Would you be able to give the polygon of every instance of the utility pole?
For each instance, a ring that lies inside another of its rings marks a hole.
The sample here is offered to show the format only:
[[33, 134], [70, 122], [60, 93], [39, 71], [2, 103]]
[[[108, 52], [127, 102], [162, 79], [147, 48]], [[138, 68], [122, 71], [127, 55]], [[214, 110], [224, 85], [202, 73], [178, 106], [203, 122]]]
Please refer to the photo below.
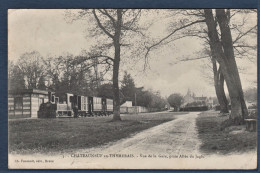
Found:
[[137, 115], [137, 105], [136, 96], [136, 92], [135, 94], [135, 112]]

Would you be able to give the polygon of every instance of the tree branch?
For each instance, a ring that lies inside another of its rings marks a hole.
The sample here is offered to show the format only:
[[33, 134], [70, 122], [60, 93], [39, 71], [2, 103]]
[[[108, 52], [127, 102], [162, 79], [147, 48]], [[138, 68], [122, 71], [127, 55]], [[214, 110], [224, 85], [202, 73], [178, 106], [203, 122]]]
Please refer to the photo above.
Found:
[[239, 48], [249, 48], [255, 50], [257, 49], [257, 46], [245, 45], [235, 45], [232, 47]]
[[84, 60], [88, 60], [98, 58], [105, 58], [113, 62], [114, 62], [114, 59], [109, 56], [103, 55], [91, 55], [93, 56], [85, 57], [84, 56]]
[[104, 15], [108, 17], [111, 21], [114, 27], [116, 26], [116, 22], [114, 18], [108, 13], [106, 9], [102, 9], [104, 10], [104, 12], [100, 9], [97, 10], [99, 11]]
[[149, 47], [147, 47], [147, 51], [145, 55], [145, 59], [149, 58], [148, 57], [149, 52], [155, 47], [159, 45], [164, 41], [170, 37], [175, 33], [180, 30], [190, 26], [197, 23], [205, 22], [205, 20], [199, 20], [192, 22], [186, 25], [180, 27], [172, 31], [170, 34], [163, 38], [158, 42]]
[[114, 39], [114, 36], [105, 29], [105, 28], [101, 23], [99, 19], [96, 14], [95, 9], [92, 10], [92, 11], [96, 20], [98, 25], [107, 35], [113, 39]]
[[139, 9], [137, 13], [132, 20], [128, 26], [128, 28], [132, 28], [131, 27], [137, 19], [137, 18], [141, 13], [141, 9]]
[[237, 38], [233, 41], [233, 45], [234, 44], [238, 41], [243, 37], [253, 30], [257, 28], [257, 25], [255, 25], [255, 26], [251, 28], [247, 31], [243, 33], [238, 35]]
[[193, 58], [189, 58], [178, 60], [181, 61], [185, 61], [183, 62], [188, 61], [197, 60], [202, 59], [209, 58], [209, 56], [201, 56], [203, 57]]

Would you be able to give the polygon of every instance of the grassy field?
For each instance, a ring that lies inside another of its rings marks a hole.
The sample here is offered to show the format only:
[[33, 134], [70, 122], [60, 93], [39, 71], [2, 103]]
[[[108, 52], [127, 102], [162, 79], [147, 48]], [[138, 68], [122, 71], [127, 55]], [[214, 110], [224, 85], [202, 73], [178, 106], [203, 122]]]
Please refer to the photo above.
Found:
[[251, 132], [245, 131], [245, 125], [237, 126], [232, 126], [223, 128], [223, 122], [229, 118], [226, 116], [221, 116], [216, 112], [204, 112], [199, 115], [196, 122], [198, 129], [199, 133], [199, 137], [202, 142], [201, 149], [203, 152], [211, 154], [227, 154], [233, 152], [244, 152], [248, 151], [255, 150], [257, 146], [257, 132]]
[[174, 115], [183, 114], [183, 113], [163, 113], [159, 114], [150, 114], [128, 115], [122, 115], [122, 122], [111, 122], [112, 117], [102, 117], [74, 118], [40, 119], [9, 120], [9, 152], [14, 153], [33, 153], [64, 152], [72, 150], [94, 147], [124, 138], [128, 137], [133, 134], [160, 124], [174, 119]]

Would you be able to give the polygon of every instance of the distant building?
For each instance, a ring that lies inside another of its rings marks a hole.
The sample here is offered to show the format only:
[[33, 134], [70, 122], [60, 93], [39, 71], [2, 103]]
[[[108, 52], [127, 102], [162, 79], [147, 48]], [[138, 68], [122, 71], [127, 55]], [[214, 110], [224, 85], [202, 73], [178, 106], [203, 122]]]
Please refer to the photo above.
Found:
[[128, 114], [129, 112], [129, 114], [140, 113], [149, 112], [149, 111], [146, 107], [140, 106], [133, 106], [132, 101], [127, 101], [121, 105], [120, 108], [120, 113], [124, 114], [124, 113]]
[[202, 95], [201, 97], [195, 97], [197, 96], [193, 93], [192, 93], [190, 89], [188, 89], [187, 93], [184, 97], [184, 100], [182, 106], [184, 106], [190, 103], [197, 102], [202, 102], [204, 103], [208, 106], [212, 107], [213, 105], [213, 100], [210, 96], [209, 98], [205, 96]]
[[121, 107], [132, 107], [132, 101], [127, 101], [120, 106]]
[[120, 107], [120, 113], [128, 113], [129, 112], [128, 109], [132, 107], [132, 101], [127, 101], [123, 103]]

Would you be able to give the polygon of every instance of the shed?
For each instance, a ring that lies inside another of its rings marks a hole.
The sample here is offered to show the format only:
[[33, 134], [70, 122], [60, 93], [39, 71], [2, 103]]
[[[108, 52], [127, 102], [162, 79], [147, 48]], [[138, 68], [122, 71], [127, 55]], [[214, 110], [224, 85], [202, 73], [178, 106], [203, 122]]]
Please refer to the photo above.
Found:
[[126, 101], [119, 107], [132, 107], [132, 101]]
[[24, 89], [22, 90], [9, 90], [8, 93], [8, 118], [37, 118], [37, 112], [39, 108], [42, 103], [48, 102], [48, 91], [36, 89]]
[[132, 101], [125, 101], [120, 107], [120, 113], [128, 113], [128, 108], [131, 108], [132, 106]]

